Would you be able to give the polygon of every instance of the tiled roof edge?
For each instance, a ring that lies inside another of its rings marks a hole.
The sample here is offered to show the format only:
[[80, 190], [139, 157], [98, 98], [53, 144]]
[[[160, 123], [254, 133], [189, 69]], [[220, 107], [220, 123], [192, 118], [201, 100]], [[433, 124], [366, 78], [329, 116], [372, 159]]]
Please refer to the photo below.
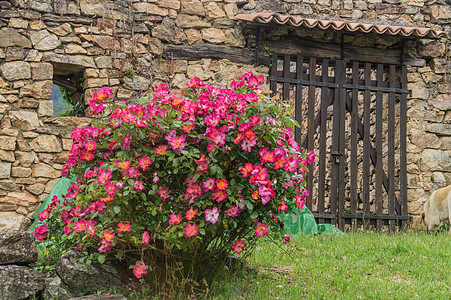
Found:
[[370, 24], [366, 23], [358, 23], [342, 21], [317, 19], [298, 17], [286, 15], [282, 15], [275, 13], [253, 13], [249, 14], [240, 14], [234, 17], [236, 19], [251, 22], [264, 24], [273, 23], [283, 25], [283, 24], [298, 27], [316, 28], [324, 30], [329, 29], [339, 31], [358, 32], [367, 33], [388, 34], [394, 36], [410, 37], [429, 38], [446, 38], [447, 36], [446, 32], [442, 31], [437, 31], [431, 28], [400, 26]]

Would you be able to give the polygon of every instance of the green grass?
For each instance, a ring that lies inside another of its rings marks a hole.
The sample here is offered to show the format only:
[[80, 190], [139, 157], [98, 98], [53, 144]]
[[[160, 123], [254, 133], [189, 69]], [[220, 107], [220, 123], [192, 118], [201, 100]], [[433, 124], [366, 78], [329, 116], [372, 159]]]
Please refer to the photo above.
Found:
[[[224, 270], [206, 292], [196, 295], [187, 295], [186, 299], [286, 299], [451, 299], [451, 237], [446, 229], [435, 235], [419, 231], [410, 231], [406, 233], [388, 234], [364, 233], [348, 233], [344, 235], [326, 236], [306, 236], [292, 237], [289, 245], [275, 244], [268, 239], [262, 239], [252, 256], [247, 259], [248, 267], [238, 264], [233, 268]], [[142, 288], [127, 296], [131, 300], [154, 299], [165, 299], [158, 296], [152, 296], [149, 290]]]
[[[280, 247], [267, 240], [261, 242], [255, 252], [248, 260], [254, 269], [244, 269], [226, 272], [222, 279], [212, 284], [208, 299], [449, 299], [451, 295], [451, 238], [446, 231], [435, 235], [427, 234], [423, 232], [412, 231], [407, 233], [389, 234], [361, 233], [351, 233], [341, 236], [304, 236], [293, 238], [289, 247]], [[287, 251], [293, 253], [288, 256]]]

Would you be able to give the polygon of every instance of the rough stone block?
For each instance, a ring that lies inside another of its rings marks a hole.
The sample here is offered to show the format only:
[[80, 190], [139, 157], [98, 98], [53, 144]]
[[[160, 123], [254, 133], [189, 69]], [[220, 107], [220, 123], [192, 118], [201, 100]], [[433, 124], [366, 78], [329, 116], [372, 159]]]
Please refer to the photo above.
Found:
[[[31, 193], [38, 196], [42, 193], [43, 193], [45, 189], [45, 185], [41, 183], [36, 183], [31, 185], [30, 185], [26, 187], [26, 190]], [[31, 174], [31, 171], [30, 172]]]
[[84, 84], [83, 84], [85, 88], [98, 88], [106, 86], [108, 86], [108, 78], [87, 78], [84, 82]]
[[13, 62], [8, 62], [3, 64], [0, 68], [1, 74], [6, 80], [10, 81], [14, 81], [22, 79], [27, 79], [31, 78], [31, 71], [30, 64], [26, 62], [22, 61], [15, 61]]
[[3, 150], [8, 150], [12, 151], [15, 150], [16, 144], [16, 139], [15, 137], [7, 136], [0, 136], [0, 149]]
[[56, 35], [52, 34], [51, 34], [46, 30], [43, 30], [39, 31], [31, 31], [30, 33], [30, 37], [33, 44], [34, 48], [41, 51], [45, 51], [52, 50], [60, 46], [62, 44], [61, 43]]
[[95, 58], [95, 60], [94, 60], [98, 68], [112, 68], [112, 60], [111, 56], [102, 56]]
[[38, 108], [39, 104], [39, 101], [37, 100], [24, 99], [20, 99], [19, 103], [19, 107], [22, 108], [30, 108], [34, 109]]
[[6, 51], [6, 56], [5, 54], [6, 61], [23, 61], [25, 58], [27, 52], [25, 49], [21, 48], [9, 47]]
[[9, 114], [11, 120], [12, 126], [16, 127], [22, 130], [33, 130], [39, 127], [39, 123], [38, 119], [37, 114], [33, 112], [23, 111], [10, 111]]
[[25, 86], [20, 89], [20, 97], [32, 97], [38, 99], [43, 99], [47, 100], [50, 99], [53, 83], [50, 79], [45, 81], [38, 81], [31, 84]]
[[53, 135], [40, 135], [34, 140], [30, 142], [30, 145], [34, 151], [39, 152], [51, 152], [49, 153], [61, 152], [62, 150], [61, 144], [57, 137]]
[[48, 116], [48, 117], [53, 116], [53, 101], [39, 101], [38, 115], [39, 117]]
[[3, 161], [10, 162], [14, 162], [15, 160], [15, 156], [13, 151], [8, 151], [0, 150], [0, 160]]
[[213, 44], [219, 44], [224, 42], [225, 40], [225, 35], [223, 31], [219, 29], [213, 28], [210, 28], [206, 29], [202, 29], [202, 39]]
[[85, 68], [96, 68], [93, 58], [81, 55], [66, 55], [54, 53], [47, 53], [42, 59], [58, 64], [62, 64], [68, 71], [72, 70], [79, 71]]
[[32, 79], [35, 80], [49, 80], [53, 79], [53, 68], [52, 64], [48, 63], [30, 63], [31, 67]]
[[61, 172], [55, 169], [48, 165], [43, 163], [41, 163], [34, 165], [32, 168], [32, 176], [35, 177], [55, 178], [59, 178], [61, 176]]
[[38, 253], [35, 242], [35, 235], [31, 232], [23, 232], [19, 233], [0, 233], [0, 265], [11, 264], [28, 264], [36, 262], [38, 258]]
[[31, 61], [36, 62], [41, 61], [43, 55], [42, 54], [42, 53], [34, 49], [33, 49], [29, 51], [25, 59], [25, 61]]
[[65, 49], [65, 53], [70, 54], [86, 54], [87, 52], [87, 50], [81, 46], [77, 44], [68, 44]]
[[127, 284], [128, 280], [127, 276], [124, 272], [120, 272], [108, 263], [101, 265], [97, 263], [93, 263], [89, 266], [77, 260], [82, 256], [79, 252], [72, 248], [62, 255], [56, 266], [56, 271], [59, 276], [67, 285], [71, 290], [82, 289], [84, 288], [92, 290], [108, 289], [108, 287], [115, 287], [119, 290], [127, 289]]
[[42, 291], [44, 290], [45, 284], [44, 275], [36, 270], [25, 266], [9, 265], [4, 266], [0, 266], [0, 295], [2, 295], [2, 299], [28, 299], [38, 295]]
[[185, 33], [188, 39], [188, 44], [192, 45], [194, 44], [198, 44], [202, 43], [202, 37], [201, 32], [195, 29], [187, 29], [186, 28]]
[[138, 12], [143, 13], [154, 15], [163, 16], [167, 16], [169, 12], [168, 13], [168, 9], [164, 8], [162, 8], [154, 4], [143, 2], [138, 2], [133, 4], [133, 9]]
[[9, 178], [11, 174], [11, 163], [8, 163], [0, 162], [0, 178]]
[[12, 167], [11, 176], [14, 177], [25, 178], [30, 177], [31, 173], [31, 169], [30, 168], [18, 167]]
[[442, 136], [451, 136], [451, 124], [435, 123], [429, 123], [431, 124], [427, 124], [426, 129], [428, 131], [436, 134]]
[[428, 149], [424, 149], [421, 155], [421, 170], [430, 172], [435, 171], [448, 172], [451, 168], [451, 159], [450, 157], [451, 151], [447, 151]]
[[160, 7], [169, 8], [177, 10], [180, 9], [180, 0], [160, 0], [158, 4]]
[[0, 202], [4, 203], [15, 204], [17, 205], [26, 207], [36, 203], [38, 201], [34, 196], [29, 193], [25, 192], [9, 192], [6, 197], [0, 198]]
[[48, 28], [48, 30], [55, 34], [59, 36], [65, 36], [71, 33], [72, 32], [72, 28], [70, 24], [69, 23], [65, 23], [61, 25], [53, 28]]
[[190, 14], [194, 15], [205, 16], [205, 11], [201, 1], [197, 0], [181, 0], [181, 13], [184, 14]]
[[12, 137], [17, 137], [19, 132], [18, 130], [10, 128], [4, 128], [0, 130], [0, 134], [3, 135], [4, 135]]
[[133, 78], [129, 78], [125, 77], [123, 79], [124, 87], [131, 90], [136, 90], [147, 91], [151, 83], [152, 82], [148, 79], [144, 77], [138, 76], [134, 76]]
[[3, 28], [1, 29], [0, 30], [0, 47], [7, 47], [14, 46], [26, 48], [30, 48], [32, 47], [32, 43], [31, 42], [28, 38], [21, 34], [19, 32], [17, 29], [9, 28]]
[[451, 94], [441, 94], [434, 98], [429, 100], [428, 103], [432, 105], [434, 107], [441, 110], [451, 110]]
[[152, 31], [152, 36], [161, 40], [167, 41], [167, 42], [175, 44], [180, 44], [184, 43], [187, 39], [186, 35], [178, 28], [173, 20], [168, 17], [167, 17], [165, 18], [164, 18], [161, 24], [155, 27]]
[[225, 17], [226, 15], [223, 9], [215, 2], [207, 2], [204, 8], [206, 15], [207, 19], [213, 19]]
[[175, 21], [176, 25], [181, 28], [208, 28], [212, 26], [213, 25], [209, 22], [197, 16], [193, 15], [192, 15], [180, 14], [182, 15], [178, 15]]
[[31, 148], [29, 144], [26, 140], [22, 139], [18, 139], [17, 141], [17, 145], [18, 145], [20, 151], [24, 151], [26, 152], [31, 151]]
[[[0, 233], [10, 233], [23, 231], [27, 230], [31, 223], [29, 219], [22, 215], [15, 212], [0, 212]], [[0, 285], [0, 295], [6, 295], [2, 293], [1, 282]], [[6, 299], [23, 299], [21, 298], [3, 298]], [[0, 275], [0, 279], [4, 276]]]
[[419, 48], [419, 55], [426, 57], [433, 58], [441, 56], [444, 52], [445, 52], [446, 48], [445, 44], [441, 43], [433, 43], [426, 45]]
[[8, 27], [9, 27], [21, 29], [27, 29], [28, 25], [28, 21], [18, 18], [12, 18], [9, 20]]
[[27, 152], [17, 151], [15, 154], [20, 163], [21, 166], [24, 167], [30, 167], [36, 158], [36, 154], [33, 152]]

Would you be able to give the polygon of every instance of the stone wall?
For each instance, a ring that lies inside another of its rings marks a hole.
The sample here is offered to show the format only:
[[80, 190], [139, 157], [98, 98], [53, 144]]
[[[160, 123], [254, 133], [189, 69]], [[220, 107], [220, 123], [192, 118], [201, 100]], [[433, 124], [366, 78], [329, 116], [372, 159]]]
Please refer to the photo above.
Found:
[[[207, 82], [225, 86], [242, 74], [249, 71], [268, 75], [268, 65], [253, 66], [253, 60], [238, 60], [228, 56], [197, 59], [175, 59], [165, 52], [168, 46], [204, 44], [227, 47], [238, 53], [252, 53], [255, 42], [255, 30], [234, 19], [238, 13], [272, 12], [330, 19], [341, 19], [395, 25], [431, 26], [438, 30], [450, 31], [451, 7], [444, 1], [401, 0], [368, 0], [364, 1], [312, 0], [297, 1], [289, 0], [219, 0], [215, 1], [189, 0], [108, 1], [104, 0], [14, 0], [0, 2], [0, 232], [25, 230], [30, 223], [30, 215], [46, 197], [60, 176], [59, 172], [66, 160], [71, 144], [70, 134], [73, 128], [89, 122], [86, 118], [53, 117], [52, 103], [49, 99], [55, 76], [82, 75], [86, 102], [94, 91], [103, 86], [112, 87], [117, 99], [135, 99], [147, 91], [151, 85], [168, 81], [173, 89], [182, 89], [190, 78], [198, 77]], [[436, 188], [451, 183], [451, 96], [447, 76], [449, 61], [445, 41], [421, 40], [410, 44], [409, 55], [419, 58], [422, 64], [409, 68], [409, 87], [414, 92], [408, 103], [408, 133], [409, 213], [418, 214], [427, 195]], [[355, 42], [358, 36], [347, 42], [363, 46], [369, 41], [363, 37], [359, 43]], [[314, 35], [310, 38], [323, 41], [323, 35]]]

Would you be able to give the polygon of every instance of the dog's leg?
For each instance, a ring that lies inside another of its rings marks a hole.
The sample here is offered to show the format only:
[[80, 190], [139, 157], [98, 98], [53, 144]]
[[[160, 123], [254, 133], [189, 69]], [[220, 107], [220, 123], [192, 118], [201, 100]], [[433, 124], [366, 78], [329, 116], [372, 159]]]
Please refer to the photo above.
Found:
[[449, 236], [450, 234], [451, 236], [451, 193], [449, 193], [447, 199], [448, 197], [447, 201], [448, 207], [448, 217], [450, 224]]

